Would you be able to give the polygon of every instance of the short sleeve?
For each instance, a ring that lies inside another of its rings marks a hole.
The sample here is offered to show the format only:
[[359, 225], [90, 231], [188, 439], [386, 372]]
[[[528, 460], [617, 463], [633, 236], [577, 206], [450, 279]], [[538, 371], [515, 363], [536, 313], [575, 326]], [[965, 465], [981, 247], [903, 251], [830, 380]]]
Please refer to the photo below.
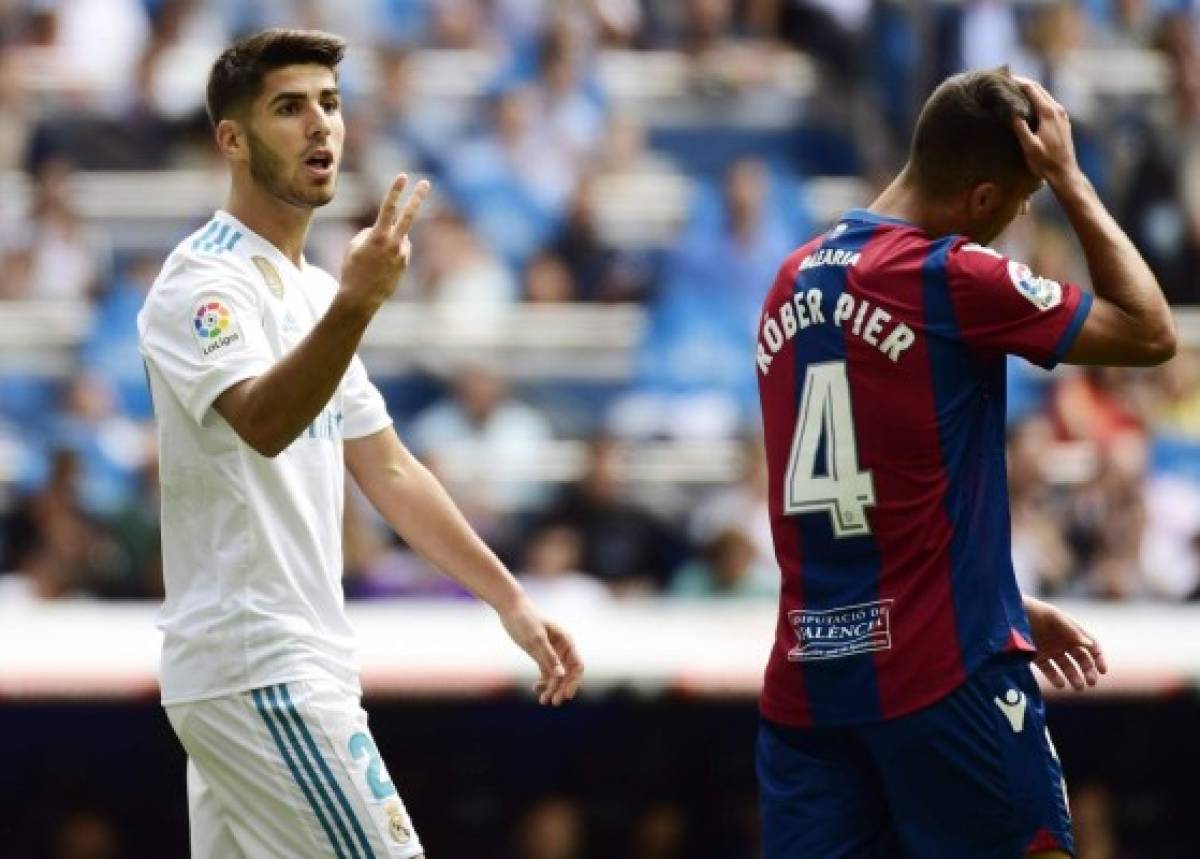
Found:
[[364, 365], [358, 356], [354, 356], [344, 377], [342, 393], [343, 437], [350, 439], [369, 436], [391, 425], [392, 421], [381, 393], [369, 379]]
[[1076, 338], [1091, 307], [1092, 295], [1074, 284], [1062, 283], [1035, 275], [1030, 268], [987, 247], [959, 240], [949, 251], [946, 264], [948, 286], [961, 338], [969, 346], [985, 353], [1018, 355], [1048, 369], [1060, 362]]
[[160, 374], [176, 397], [197, 423], [202, 423], [214, 400], [232, 385], [267, 372], [275, 362], [264, 332], [256, 287], [234, 263], [186, 258], [174, 264], [151, 290], [139, 321], [140, 351], [147, 362]]

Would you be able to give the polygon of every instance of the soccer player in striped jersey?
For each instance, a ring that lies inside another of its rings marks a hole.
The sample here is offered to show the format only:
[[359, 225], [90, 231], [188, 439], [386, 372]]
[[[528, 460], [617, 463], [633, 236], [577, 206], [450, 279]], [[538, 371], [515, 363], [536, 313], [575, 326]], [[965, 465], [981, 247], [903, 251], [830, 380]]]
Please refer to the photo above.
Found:
[[[1176, 342], [1170, 309], [1146, 264], [1106, 210], [1076, 163], [1067, 114], [1042, 87], [1000, 69], [959, 74], [940, 84], [921, 110], [904, 171], [867, 209], [851, 211], [785, 260], [763, 307], [756, 356], [769, 468], [771, 525], [783, 582], [776, 636], [762, 690], [758, 766], [766, 859], [905, 856], [1007, 857], [1072, 855], [1073, 849], [1065, 787], [1029, 662], [1035, 662], [1055, 685], [1091, 686], [1105, 667], [1098, 643], [1061, 611], [1020, 594], [1012, 568], [1005, 464], [1005, 359], [1016, 354], [1038, 364], [1152, 365], [1172, 357]], [[1056, 197], [1082, 244], [1095, 295], [1040, 276], [988, 247], [1045, 183]]]
[[421, 181], [404, 201], [405, 175], [396, 177], [372, 225], [353, 237], [338, 280], [303, 259], [303, 250], [314, 210], [332, 200], [345, 136], [336, 71], [346, 44], [337, 37], [313, 31], [271, 30], [240, 41], [217, 58], [208, 80], [207, 107], [232, 180], [227, 205], [170, 254], [139, 315], [139, 333], [158, 422], [166, 599], [158, 622], [163, 630], [162, 701], [187, 754], [191, 853], [196, 859], [334, 857], [338, 859], [416, 859], [423, 848], [375, 745], [363, 709], [353, 634], [343, 606], [341, 530], [345, 470], [404, 541], [492, 606], [511, 638], [537, 662], [540, 702], [556, 706], [575, 695], [583, 668], [569, 635], [537, 611], [512, 575], [474, 533], [441, 487], [398, 439], [382, 398], [355, 353], [368, 322], [394, 291], [412, 253], [408, 235], [429, 186]]

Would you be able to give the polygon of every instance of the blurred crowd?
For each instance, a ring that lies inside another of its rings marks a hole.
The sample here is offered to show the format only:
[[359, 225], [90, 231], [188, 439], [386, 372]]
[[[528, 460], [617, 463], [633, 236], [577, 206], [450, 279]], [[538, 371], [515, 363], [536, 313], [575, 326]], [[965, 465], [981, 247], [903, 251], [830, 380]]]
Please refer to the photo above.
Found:
[[[85, 308], [88, 321], [64, 373], [0, 362], [0, 599], [153, 599], [161, 595], [153, 414], [136, 345], [135, 316], [168, 248], [118, 241], [103, 219], [85, 214], [73, 189], [91, 171], [195, 170], [219, 183], [220, 170], [203, 110], [203, 83], [212, 58], [237, 35], [270, 25], [320, 27], [346, 35], [351, 46], [341, 77], [348, 130], [345, 170], [362, 180], [367, 201], [400, 168], [433, 177], [437, 203], [414, 234], [415, 262], [396, 300], [446, 310], [447, 338], [464, 325], [489, 326], [515, 306], [559, 304], [639, 307], [647, 321], [630, 378], [608, 385], [522, 383], [484, 352], [439, 373], [377, 374], [403, 439], [442, 478], [473, 523], [543, 600], [590, 603], [649, 593], [772, 600], [778, 586], [767, 521], [751, 340], [761, 300], [782, 257], [832, 218], [811, 192], [820, 176], [857, 178], [863, 203], [902, 163], [915, 112], [936, 81], [957, 69], [1004, 64], [1043, 81], [1072, 111], [1081, 163], [1148, 259], [1177, 307], [1200, 302], [1200, 16], [1187, 0], [1063, 0], [927, 2], [893, 0], [267, 0], [0, 0], [0, 177], [24, 176], [30, 189], [20, 210], [0, 205], [0, 314], [29, 300]], [[1010, 462], [1015, 565], [1030, 593], [1118, 599], [1200, 599], [1200, 357], [1188, 350], [1155, 370], [1038, 370], [1015, 360], [1010, 367]], [[346, 522], [346, 591], [351, 598], [464, 595], [400, 544], [352, 491]], [[1080, 251], [1045, 191], [1001, 243], [1045, 277], [1088, 282]], [[740, 478], [720, 485], [655, 483], [636, 471], [647, 444], [725, 444], [739, 450]], [[603, 214], [614, 193], [653, 209], [664, 175], [687, 187], [683, 214], [662, 239], [622, 235]], [[309, 257], [334, 272], [356, 221], [321, 221]], [[538, 468], [549, 444], [578, 441], [578, 466], [564, 481]], [[176, 239], [209, 217], [197, 210]]]

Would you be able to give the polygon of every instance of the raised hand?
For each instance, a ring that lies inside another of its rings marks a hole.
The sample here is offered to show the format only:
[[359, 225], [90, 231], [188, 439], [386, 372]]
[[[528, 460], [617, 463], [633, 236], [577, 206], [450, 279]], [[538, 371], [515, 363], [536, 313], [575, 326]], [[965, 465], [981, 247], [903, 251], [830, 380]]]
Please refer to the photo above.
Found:
[[1079, 170], [1074, 149], [1069, 115], [1065, 108], [1059, 103], [1037, 82], [1023, 77], [1016, 77], [1016, 82], [1030, 100], [1037, 123], [1037, 131], [1033, 131], [1024, 117], [1016, 116], [1013, 120], [1013, 126], [1031, 172], [1053, 186], [1056, 182], [1070, 177]]
[[420, 180], [401, 208], [400, 198], [408, 182], [408, 174], [401, 173], [396, 177], [385, 196], [374, 223], [361, 231], [350, 242], [341, 272], [341, 292], [372, 314], [392, 295], [406, 270], [411, 256], [411, 245], [408, 234], [430, 189], [429, 181]]
[[528, 598], [522, 598], [509, 609], [500, 613], [501, 622], [511, 638], [532, 657], [539, 667], [540, 675], [533, 688], [541, 704], [557, 706], [574, 697], [582, 680], [583, 665], [571, 637], [556, 624], [541, 617]]

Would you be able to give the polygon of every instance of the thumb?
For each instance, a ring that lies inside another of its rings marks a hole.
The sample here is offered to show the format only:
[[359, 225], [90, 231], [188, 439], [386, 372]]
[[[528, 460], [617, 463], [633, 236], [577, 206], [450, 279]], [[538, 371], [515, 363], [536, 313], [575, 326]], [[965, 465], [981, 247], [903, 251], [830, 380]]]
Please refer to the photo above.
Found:
[[546, 634], [542, 632], [535, 638], [530, 652], [545, 677], [565, 677], [565, 669], [557, 653], [551, 644]]

